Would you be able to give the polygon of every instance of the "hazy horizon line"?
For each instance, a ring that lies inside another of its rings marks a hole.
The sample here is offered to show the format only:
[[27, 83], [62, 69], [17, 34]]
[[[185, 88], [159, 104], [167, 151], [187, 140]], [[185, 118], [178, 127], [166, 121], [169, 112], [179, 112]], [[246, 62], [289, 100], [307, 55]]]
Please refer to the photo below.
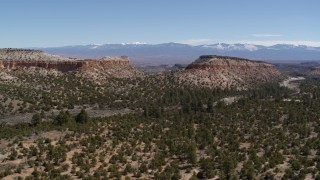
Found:
[[254, 40], [232, 41], [223, 41], [219, 42], [215, 41], [211, 41], [211, 39], [189, 39], [191, 40], [179, 41], [166, 42], [158, 43], [152, 43], [144, 42], [136, 41], [138, 42], [107, 43], [97, 43], [77, 44], [57, 45], [47, 46], [43, 46], [11, 47], [0, 47], [1, 49], [8, 48], [26, 49], [45, 48], [57, 48], [61, 47], [80, 46], [87, 46], [92, 45], [92, 46], [113, 45], [153, 45], [168, 44], [172, 43], [188, 45], [193, 46], [209, 45], [220, 44], [228, 44], [232, 45], [239, 44], [253, 45], [262, 46], [268, 47], [281, 44], [286, 45], [301, 46], [316, 47], [320, 47], [320, 41], [296, 41], [276, 40], [264, 41]]

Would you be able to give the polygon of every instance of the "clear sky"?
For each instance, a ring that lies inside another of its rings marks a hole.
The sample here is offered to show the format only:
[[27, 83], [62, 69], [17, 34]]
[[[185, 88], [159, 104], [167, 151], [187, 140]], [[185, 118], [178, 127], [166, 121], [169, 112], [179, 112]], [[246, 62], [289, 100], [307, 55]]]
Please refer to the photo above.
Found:
[[320, 46], [320, 0], [30, 0], [29, 0], [0, 0], [0, 47], [45, 47], [86, 44], [125, 43], [136, 42], [144, 42], [153, 44], [171, 42], [178, 42], [192, 44], [207, 44], [219, 42], [235, 43], [240, 42], [270, 45], [276, 43], [288, 43]]

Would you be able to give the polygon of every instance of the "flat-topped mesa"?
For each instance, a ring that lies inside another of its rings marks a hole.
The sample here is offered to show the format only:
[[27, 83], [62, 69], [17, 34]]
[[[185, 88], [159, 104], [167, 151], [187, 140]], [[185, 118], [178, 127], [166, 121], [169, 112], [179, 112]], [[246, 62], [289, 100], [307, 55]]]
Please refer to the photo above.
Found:
[[252, 66], [256, 66], [273, 67], [273, 65], [265, 62], [259, 61], [255, 61], [243, 58], [234, 57], [226, 56], [206, 55], [202, 55], [204, 56], [201, 56], [195, 61], [191, 64], [186, 67], [186, 69], [209, 69], [224, 68], [228, 67], [229, 68], [237, 67], [238, 68], [243, 68]]
[[25, 49], [11, 48], [2, 48], [4, 49], [0, 49], [0, 52], [2, 52], [2, 51], [7, 53], [12, 52], [36, 52], [40, 53], [44, 51], [39, 50], [29, 49]]
[[109, 61], [130, 61], [128, 56], [106, 56], [104, 57], [103, 57], [100, 59], [98, 60]]
[[134, 68], [130, 63], [129, 57], [125, 56], [121, 56], [119, 57], [104, 57], [100, 59], [96, 60], [84, 60], [80, 62], [84, 62], [83, 63], [81, 67], [78, 71], [80, 72], [79, 74], [84, 77], [87, 78], [93, 79], [97, 81], [106, 80], [106, 78], [110, 77], [121, 78], [133, 78], [143, 76], [143, 73]]
[[100, 59], [92, 59], [82, 60], [68, 57], [68, 58], [57, 55], [52, 55], [42, 51], [38, 50], [24, 49], [19, 49], [8, 48], [4, 49], [0, 49], [0, 68], [16, 69], [21, 68], [26, 68], [35, 67], [49, 69], [53, 69], [64, 72], [73, 71], [77, 71], [90, 70], [94, 68], [102, 69], [108, 69], [113, 68], [117, 66], [131, 66], [129, 58], [127, 56], [113, 57], [108, 56]]
[[131, 66], [129, 57], [127, 56], [106, 56], [102, 58], [97, 60], [90, 60], [87, 62], [94, 62], [100, 65], [108, 67], [106, 66], [120, 66], [118, 65], [123, 66]]
[[104, 69], [119, 68], [124, 67], [129, 68], [127, 67], [133, 68], [131, 64], [130, 63], [130, 59], [126, 56], [116, 56], [114, 57], [109, 56], [96, 60], [92, 59], [86, 60], [77, 61], [75, 62], [80, 62], [84, 64], [81, 66], [81, 70], [100, 69]]
[[63, 57], [62, 56], [49, 54], [45, 52], [39, 50], [25, 49], [6, 48], [4, 49], [0, 49], [0, 60], [5, 61], [70, 61], [75, 60], [75, 58]]
[[[90, 59], [82, 60], [74, 58], [67, 58], [56, 55], [52, 55], [38, 50], [14, 49], [0, 49], [0, 69], [10, 72], [24, 73], [45, 72], [57, 71], [62, 73], [73, 72], [78, 76], [91, 80], [95, 82], [102, 82], [106, 80], [110, 77], [121, 78], [131, 78], [143, 76], [143, 74], [132, 66], [128, 57], [127, 56], [111, 57], [104, 57], [100, 59]], [[11, 71], [16, 70], [18, 71]]]
[[249, 59], [237, 57], [226, 56], [212, 55], [203, 55], [198, 58], [200, 59], [210, 59], [214, 58], [219, 59], [227, 59], [242, 60], [249, 60]]
[[234, 57], [224, 56], [208, 55], [204, 55], [206, 56], [201, 56], [194, 62], [187, 66], [185, 71], [181, 71], [175, 74], [179, 82], [193, 85], [198, 86], [204, 86], [216, 88], [227, 88], [246, 89], [253, 88], [259, 84], [279, 81], [285, 78], [286, 76], [275, 68], [272, 64], [260, 61], [254, 61], [247, 59]]

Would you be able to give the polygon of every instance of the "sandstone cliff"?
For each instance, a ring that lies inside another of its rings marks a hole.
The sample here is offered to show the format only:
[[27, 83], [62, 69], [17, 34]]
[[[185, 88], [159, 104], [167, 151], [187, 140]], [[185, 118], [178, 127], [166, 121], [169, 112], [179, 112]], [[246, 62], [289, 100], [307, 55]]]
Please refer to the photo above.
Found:
[[185, 83], [200, 86], [216, 87], [225, 88], [248, 89], [254, 87], [259, 84], [271, 82], [276, 82], [281, 80], [286, 77], [271, 64], [265, 62], [248, 60], [249, 59], [238, 58], [234, 57], [222, 56], [206, 55], [208, 56], [201, 56], [195, 61], [192, 64], [188, 65], [185, 71], [181, 71], [175, 74], [175, 76], [180, 83]]
[[80, 68], [78, 70], [80, 76], [93, 79], [98, 81], [101, 80], [105, 80], [110, 77], [123, 78], [130, 78], [135, 77], [142, 76], [142, 73], [132, 66], [128, 57], [126, 56], [122, 56], [120, 57], [105, 57], [101, 59], [97, 60], [87, 60], [79, 61], [82, 63]]
[[33, 73], [35, 69], [45, 69], [49, 71], [54, 70], [64, 73], [75, 73], [79, 76], [86, 78], [91, 78], [94, 80], [103, 80], [109, 77], [124, 78], [128, 78], [141, 75], [141, 73], [132, 66], [128, 57], [127, 56], [115, 57], [106, 57], [99, 59], [92, 59], [82, 60], [71, 58], [67, 58], [55, 55], [51, 55], [41, 51], [35, 50], [13, 49], [0, 49], [0, 69], [9, 71], [16, 70], [23, 70], [24, 73], [28, 73], [28, 69], [32, 70]]

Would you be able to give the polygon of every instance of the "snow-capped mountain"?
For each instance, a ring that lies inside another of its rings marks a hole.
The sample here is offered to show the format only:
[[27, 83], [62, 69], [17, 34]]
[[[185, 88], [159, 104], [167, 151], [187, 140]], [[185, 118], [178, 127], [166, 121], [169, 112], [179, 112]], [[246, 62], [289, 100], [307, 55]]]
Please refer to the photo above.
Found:
[[188, 63], [201, 55], [207, 54], [229, 56], [234, 56], [258, 60], [271, 61], [271, 62], [286, 61], [320, 61], [320, 47], [313, 47], [301, 45], [279, 44], [271, 46], [266, 46], [250, 44], [234, 44], [220, 43], [204, 45], [192, 46], [187, 44], [175, 43], [151, 44], [138, 42], [134, 43], [110, 44], [99, 44], [79, 45], [48, 48], [37, 48], [50, 53], [67, 56], [85, 58], [100, 58], [104, 56], [116, 56], [125, 55], [129, 56], [134, 64], [165, 64]]
[[216, 43], [218, 44], [204, 45], [200, 45], [205, 48], [209, 48], [217, 50], [228, 51], [238, 51], [236, 50], [243, 51], [255, 51], [260, 49], [264, 47], [262, 46], [250, 44], [232, 44], [220, 43]]

